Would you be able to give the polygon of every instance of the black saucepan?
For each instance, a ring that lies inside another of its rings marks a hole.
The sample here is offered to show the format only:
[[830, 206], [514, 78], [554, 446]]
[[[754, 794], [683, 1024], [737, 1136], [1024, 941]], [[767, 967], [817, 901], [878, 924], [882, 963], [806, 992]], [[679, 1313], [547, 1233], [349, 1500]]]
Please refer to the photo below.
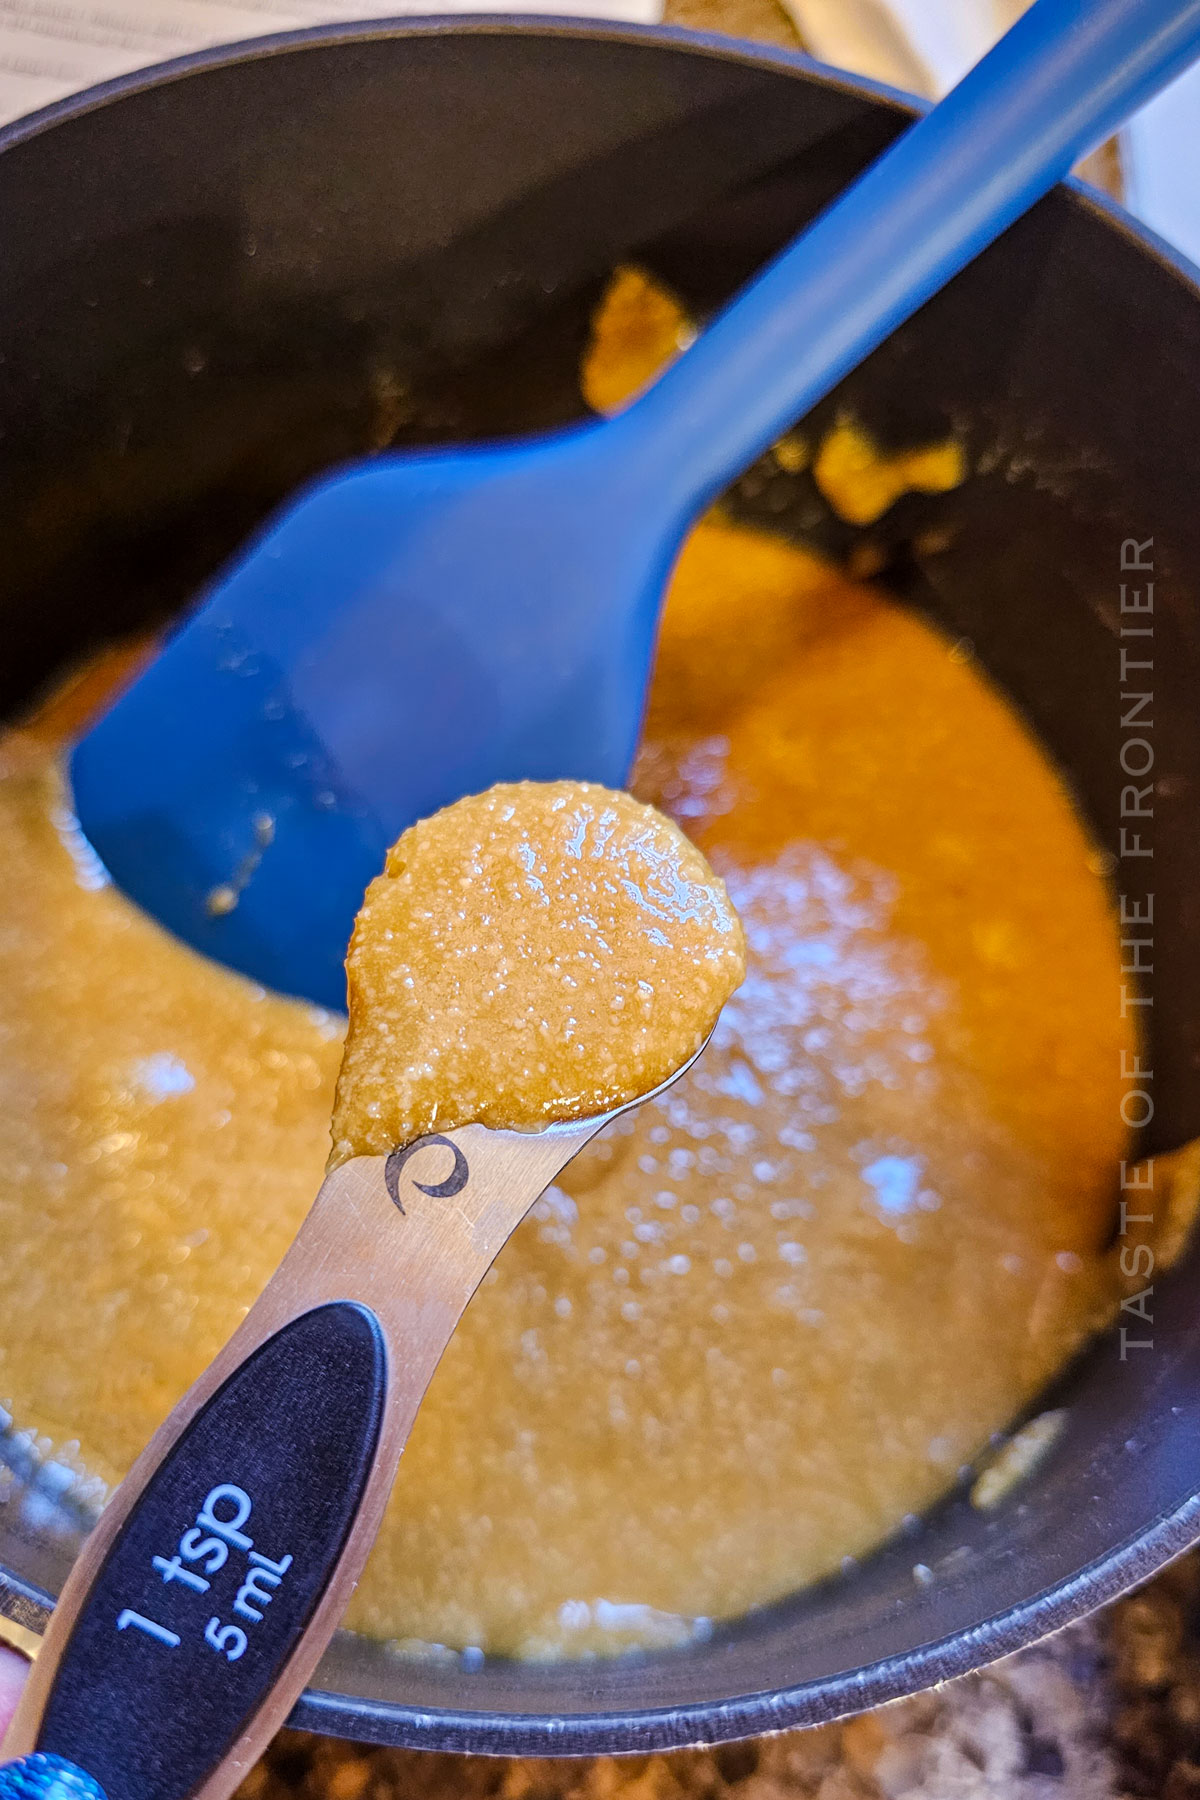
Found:
[[[10, 711], [92, 643], [169, 615], [271, 506], [311, 472], [374, 447], [555, 424], [583, 411], [575, 373], [590, 311], [613, 265], [633, 256], [676, 285], [700, 315], [715, 306], [903, 127], [903, 104], [788, 55], [674, 32], [477, 19], [324, 30], [212, 54], [104, 88], [0, 133], [0, 683]], [[1154, 1078], [1132, 1080], [1153, 1152], [1200, 1134], [1200, 507], [1200, 294], [1191, 275], [1093, 195], [1058, 190], [832, 396], [897, 445], [953, 429], [966, 436], [976, 474], [953, 495], [903, 500], [877, 529], [858, 533], [832, 519], [808, 477], [762, 464], [730, 496], [739, 512], [867, 566], [963, 639], [1024, 710], [1115, 859], [1115, 885], [1154, 913], [1143, 988]], [[505, 1752], [615, 1751], [704, 1742], [833, 1717], [978, 1666], [1110, 1598], [1200, 1535], [1200, 1327], [1192, 1297], [1195, 1260], [1154, 1287], [1126, 1339], [1098, 1343], [1060, 1384], [1067, 1431], [1030, 1483], [986, 1516], [958, 1496], [855, 1573], [718, 1630], [708, 1643], [665, 1655], [546, 1667], [409, 1660], [345, 1635], [334, 1644], [295, 1722], [379, 1741]], [[0, 1610], [36, 1629], [79, 1533], [41, 1476], [0, 1491]], [[1154, 580], [1153, 637], [1122, 639], [1121, 599]], [[1153, 782], [1153, 816], [1121, 844], [1123, 787]], [[1132, 645], [1154, 668], [1119, 668]]]

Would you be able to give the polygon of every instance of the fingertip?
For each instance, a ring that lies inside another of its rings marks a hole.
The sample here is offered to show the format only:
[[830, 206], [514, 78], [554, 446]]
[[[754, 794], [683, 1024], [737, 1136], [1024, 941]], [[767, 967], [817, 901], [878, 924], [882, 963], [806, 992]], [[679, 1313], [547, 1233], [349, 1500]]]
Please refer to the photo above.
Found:
[[0, 1737], [7, 1730], [29, 1671], [30, 1664], [15, 1651], [0, 1646]]

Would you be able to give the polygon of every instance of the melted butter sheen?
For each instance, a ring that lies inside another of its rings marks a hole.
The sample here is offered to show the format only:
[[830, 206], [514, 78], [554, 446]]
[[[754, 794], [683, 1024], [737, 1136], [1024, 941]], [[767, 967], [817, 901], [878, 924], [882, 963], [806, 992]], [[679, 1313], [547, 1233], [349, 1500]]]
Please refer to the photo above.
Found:
[[699, 1049], [745, 970], [745, 940], [723, 885], [676, 825], [629, 795], [592, 784], [567, 782], [503, 784], [456, 803], [407, 830], [388, 853], [385, 872], [368, 887], [348, 952], [349, 1028], [333, 1113], [333, 1165], [355, 1155], [382, 1154], [429, 1131], [473, 1123], [517, 1129], [602, 1114], [658, 1087]]

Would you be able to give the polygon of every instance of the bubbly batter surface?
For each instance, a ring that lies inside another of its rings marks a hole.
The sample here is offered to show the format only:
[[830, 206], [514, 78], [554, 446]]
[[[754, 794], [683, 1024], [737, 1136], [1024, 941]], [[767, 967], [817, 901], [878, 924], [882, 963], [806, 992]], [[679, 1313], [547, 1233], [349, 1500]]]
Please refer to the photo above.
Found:
[[[748, 973], [696, 1067], [665, 1095], [617, 1122], [571, 1165], [504, 1250], [448, 1349], [403, 1460], [395, 1497], [349, 1622], [386, 1637], [536, 1656], [678, 1642], [862, 1554], [941, 1493], [1092, 1329], [1117, 1292], [1106, 1244], [1121, 1135], [1117, 934], [1093, 849], [1046, 760], [971, 661], [915, 616], [787, 546], [711, 520], [688, 543], [666, 612], [636, 791], [674, 817], [724, 880], [747, 930]], [[224, 1340], [270, 1274], [321, 1181], [342, 1024], [206, 964], [126, 906], [78, 845], [45, 740], [6, 743], [0, 812], [0, 1399], [59, 1455], [113, 1479]]]
[[332, 1162], [386, 1152], [432, 1130], [472, 1123], [519, 1129], [605, 1113], [661, 1085], [699, 1049], [745, 970], [744, 935], [722, 884], [679, 828], [651, 807], [599, 785], [565, 782], [504, 784], [458, 802], [407, 830], [388, 853], [385, 872], [369, 885], [348, 952], [349, 1028], [334, 1109]]

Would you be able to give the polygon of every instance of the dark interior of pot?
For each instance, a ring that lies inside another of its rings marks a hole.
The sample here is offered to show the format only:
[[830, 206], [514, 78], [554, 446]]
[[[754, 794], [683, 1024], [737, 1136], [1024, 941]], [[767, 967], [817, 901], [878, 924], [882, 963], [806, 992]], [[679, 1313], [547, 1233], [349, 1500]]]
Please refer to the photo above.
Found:
[[[43, 126], [13, 128], [0, 158], [0, 536], [3, 709], [11, 713], [88, 646], [170, 615], [274, 503], [317, 469], [388, 445], [517, 431], [579, 417], [578, 363], [591, 309], [612, 267], [633, 256], [675, 286], [699, 316], [718, 304], [904, 124], [903, 108], [788, 59], [658, 33], [484, 24], [316, 34], [266, 52], [219, 56]], [[1197, 831], [1200, 523], [1194, 499], [1200, 423], [1200, 295], [1182, 272], [1081, 193], [1056, 192], [833, 395], [886, 443], [955, 431], [966, 440], [975, 474], [951, 495], [907, 497], [866, 533], [837, 522], [805, 472], [752, 469], [728, 498], [740, 515], [847, 557], [867, 552], [891, 588], [972, 644], [1066, 774], [1096, 837], [1114, 853], [1116, 885], [1155, 896], [1150, 1153], [1200, 1134], [1200, 835]], [[1191, 1540], [1200, 1515], [1200, 1340], [1186, 1267], [1158, 1285], [1137, 1353], [1102, 1340], [1060, 1384], [1067, 1431], [1031, 1481], [986, 1515], [958, 1497], [851, 1575], [723, 1628], [686, 1651], [559, 1665], [415, 1662], [343, 1634], [295, 1721], [366, 1738], [447, 1748], [560, 1753], [698, 1743], [834, 1716], [977, 1665], [1113, 1594]], [[1131, 540], [1154, 562], [1153, 710], [1153, 859], [1121, 860], [1120, 582], [1133, 584]], [[0, 1609], [36, 1626], [71, 1557], [79, 1527], [35, 1481], [0, 1506]]]

